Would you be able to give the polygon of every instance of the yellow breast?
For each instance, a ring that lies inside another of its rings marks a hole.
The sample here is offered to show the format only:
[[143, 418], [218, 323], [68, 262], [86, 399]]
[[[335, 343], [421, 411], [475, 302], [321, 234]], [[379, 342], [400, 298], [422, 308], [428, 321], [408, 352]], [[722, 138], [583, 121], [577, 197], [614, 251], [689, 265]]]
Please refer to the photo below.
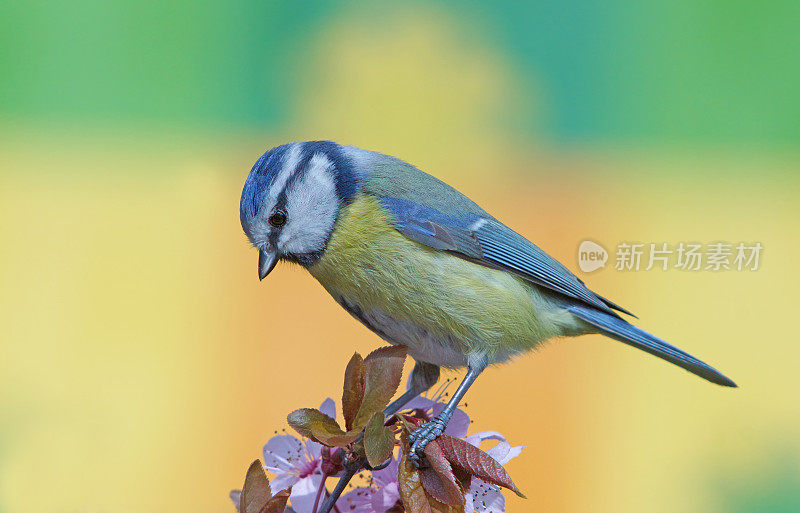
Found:
[[[549, 318], [556, 309], [537, 288], [508, 273], [478, 265], [444, 252], [429, 248], [405, 237], [393, 227], [391, 216], [374, 196], [362, 195], [341, 211], [325, 252], [308, 270], [337, 301], [354, 306], [365, 316], [380, 320], [384, 324], [398, 324], [393, 337], [409, 339], [391, 341], [408, 345], [411, 356], [436, 350], [437, 343], [442, 349], [462, 356], [475, 351], [485, 352], [492, 361], [501, 361], [516, 353], [529, 349], [544, 340], [560, 333], [560, 328]], [[464, 364], [437, 362], [423, 355], [421, 359], [442, 365], [455, 366]], [[375, 331], [387, 330], [386, 325]]]

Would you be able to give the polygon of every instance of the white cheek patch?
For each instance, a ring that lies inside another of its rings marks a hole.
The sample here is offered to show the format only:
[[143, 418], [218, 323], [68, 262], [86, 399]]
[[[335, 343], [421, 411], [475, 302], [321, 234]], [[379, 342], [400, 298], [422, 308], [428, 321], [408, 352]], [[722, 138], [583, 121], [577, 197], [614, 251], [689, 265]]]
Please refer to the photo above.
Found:
[[323, 250], [335, 221], [339, 203], [332, 172], [334, 166], [324, 154], [318, 153], [311, 158], [305, 176], [293, 184], [287, 195], [286, 209], [288, 221], [281, 231], [278, 246], [282, 252], [292, 254], [305, 254]]
[[294, 173], [295, 169], [298, 165], [302, 155], [302, 145], [299, 143], [292, 143], [284, 158], [282, 166], [275, 179], [269, 189], [269, 194], [265, 202], [268, 212], [271, 212], [275, 205], [281, 192], [283, 191], [289, 179]]

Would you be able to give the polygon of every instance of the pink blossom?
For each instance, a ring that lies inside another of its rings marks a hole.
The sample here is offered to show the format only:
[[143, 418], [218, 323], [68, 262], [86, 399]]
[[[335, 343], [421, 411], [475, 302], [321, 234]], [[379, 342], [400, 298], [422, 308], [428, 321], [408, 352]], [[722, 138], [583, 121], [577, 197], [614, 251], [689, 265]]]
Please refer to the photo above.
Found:
[[[404, 410], [421, 410], [429, 420], [442, 412], [447, 404], [436, 401], [437, 398], [431, 399], [421, 396], [414, 399], [407, 404]], [[470, 425], [470, 417], [462, 410], [457, 408], [454, 412], [444, 432], [457, 438], [465, 438]]]
[[[466, 494], [465, 513], [481, 512], [492, 513], [501, 513], [505, 511], [505, 500], [498, 486], [473, 477], [470, 488]], [[480, 447], [481, 443], [487, 440], [499, 440], [497, 444], [484, 451], [502, 465], [504, 465], [520, 454], [524, 446], [512, 447], [501, 434], [495, 431], [484, 431], [465, 437], [467, 442], [476, 447]]]
[[[314, 502], [323, 480], [322, 465], [322, 454], [323, 446], [310, 440], [301, 440], [291, 435], [278, 435], [271, 438], [264, 447], [263, 454], [265, 466], [275, 477], [270, 481], [273, 494], [292, 486], [290, 498], [292, 508], [298, 513], [312, 513]], [[340, 510], [352, 513], [384, 513], [395, 506], [400, 499], [398, 484], [399, 459], [394, 457], [386, 468], [372, 472], [369, 485], [354, 488], [342, 496], [336, 503]], [[499, 443], [484, 451], [503, 465], [520, 454], [524, 446], [512, 447], [498, 431], [485, 431], [466, 436], [470, 423], [469, 416], [462, 410], [456, 409], [446, 431], [449, 435], [460, 438], [477, 447], [492, 439]], [[505, 509], [505, 500], [498, 486], [473, 478], [466, 496], [465, 513], [503, 513]], [[409, 403], [403, 410], [417, 410], [429, 419], [439, 414], [444, 408], [442, 387], [433, 398], [419, 397]], [[335, 420], [335, 405], [332, 399], [326, 399], [319, 410]], [[238, 495], [232, 491], [231, 498], [238, 508]]]
[[[321, 467], [322, 459], [322, 445], [309, 439], [301, 440], [291, 435], [278, 435], [271, 438], [263, 448], [263, 457], [266, 469], [275, 475], [270, 484], [273, 493], [292, 487], [290, 501], [293, 509], [298, 513], [312, 513], [315, 498], [323, 479]], [[332, 399], [327, 398], [320, 407], [320, 411], [330, 417], [335, 419], [335, 405]]]
[[[342, 497], [339, 503], [347, 498], [349, 504], [354, 506], [353, 511], [360, 513], [384, 513], [393, 507], [400, 499], [398, 485], [398, 470], [399, 462], [397, 458], [393, 458], [390, 464], [384, 469], [372, 472], [372, 486], [357, 488]], [[469, 416], [462, 410], [456, 409], [445, 433], [455, 437], [462, 438], [473, 446], [479, 447], [484, 441], [495, 440], [499, 442], [485, 452], [503, 465], [520, 454], [524, 446], [512, 447], [498, 431], [484, 431], [467, 436], [470, 421]], [[505, 511], [505, 501], [499, 487], [474, 477], [466, 496], [465, 513], [501, 513]], [[403, 410], [421, 410], [429, 419], [438, 414], [445, 408], [445, 403], [424, 397], [420, 397], [411, 401]], [[442, 399], [440, 391], [436, 399]]]

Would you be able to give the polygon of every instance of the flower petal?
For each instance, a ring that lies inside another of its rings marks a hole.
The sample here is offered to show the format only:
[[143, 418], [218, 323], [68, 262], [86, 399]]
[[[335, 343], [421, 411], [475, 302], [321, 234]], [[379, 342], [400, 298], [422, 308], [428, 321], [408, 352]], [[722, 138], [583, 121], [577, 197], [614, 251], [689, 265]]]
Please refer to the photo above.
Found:
[[320, 406], [319, 411], [331, 418], [335, 420], [336, 418], [336, 413], [335, 402], [330, 398], [326, 398]]
[[415, 409], [430, 410], [437, 402], [422, 396], [418, 396], [410, 401], [405, 405], [403, 406], [403, 410], [413, 410]]
[[474, 499], [473, 495], [472, 490], [468, 490], [465, 494], [465, 498], [464, 513], [474, 513], [475, 509], [474, 508]]
[[237, 511], [239, 510], [240, 504], [241, 494], [241, 490], [232, 490], [230, 493], [230, 497]]
[[393, 457], [392, 461], [386, 468], [372, 472], [373, 482], [377, 485], [379, 489], [392, 483], [397, 483], [399, 470], [399, 461], [397, 457]]
[[373, 513], [372, 498], [373, 498], [374, 490], [367, 487], [357, 487], [341, 496], [336, 505], [343, 511], [359, 513]]
[[[457, 408], [453, 413], [445, 431], [448, 434], [457, 438], [461, 438], [466, 436], [470, 423], [469, 416], [464, 411]], [[443, 403], [435, 403], [432, 409], [431, 415], [434, 416], [439, 415], [447, 405]]]
[[485, 451], [489, 455], [496, 460], [501, 464], [510, 461], [505, 459], [508, 454], [510, 450], [511, 446], [508, 442], [500, 442], [496, 444], [496, 445]]
[[395, 505], [400, 498], [398, 484], [397, 482], [392, 482], [380, 488], [373, 493], [371, 503], [372, 511], [379, 513], [384, 513]]
[[293, 436], [289, 435], [278, 435], [273, 437], [267, 442], [263, 448], [263, 454], [265, 465], [271, 472], [276, 473], [286, 472], [296, 465], [304, 457], [304, 448], [302, 442]]
[[[290, 497], [291, 505], [296, 513], [314, 513], [312, 511], [317, 492], [322, 481], [322, 476], [319, 474], [313, 474], [305, 478], [299, 479], [297, 483], [293, 486]], [[321, 497], [320, 502], [324, 499]]]
[[306, 440], [305, 445], [307, 457], [311, 460], [321, 459], [322, 450], [323, 446], [315, 441], [310, 440]]
[[494, 440], [505, 441], [506, 439], [503, 435], [496, 431], [484, 431], [478, 433], [472, 434], [465, 438], [465, 441], [476, 447], [479, 447], [480, 443], [486, 440]]
[[507, 442], [503, 441], [488, 449], [485, 452], [502, 465], [504, 465], [514, 458], [517, 457], [525, 446], [519, 446], [513, 447]]
[[456, 409], [445, 431], [445, 433], [457, 438], [465, 437], [470, 426], [470, 419], [468, 415], [460, 409]]
[[[472, 506], [470, 510], [478, 513], [482, 512], [493, 513], [501, 513], [505, 511], [505, 501], [499, 487], [485, 482], [477, 478], [473, 478], [472, 484], [466, 496], [468, 504]], [[469, 510], [465, 508], [465, 513]]]
[[519, 455], [526, 446], [517, 446], [509, 448], [509, 451], [504, 458], [503, 461], [499, 461], [503, 465]]
[[283, 473], [271, 480], [270, 485], [271, 493], [274, 495], [283, 490], [285, 490], [292, 486], [301, 479], [296, 475], [287, 473]]

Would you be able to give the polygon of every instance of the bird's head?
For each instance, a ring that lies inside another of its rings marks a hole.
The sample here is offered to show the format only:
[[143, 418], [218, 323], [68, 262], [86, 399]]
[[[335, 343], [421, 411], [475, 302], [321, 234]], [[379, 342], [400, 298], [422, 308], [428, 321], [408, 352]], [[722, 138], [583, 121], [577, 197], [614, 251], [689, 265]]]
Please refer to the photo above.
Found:
[[312, 264], [323, 254], [335, 224], [340, 208], [352, 200], [355, 194], [358, 180], [345, 148], [333, 142], [320, 141], [315, 142], [291, 143], [276, 147], [263, 154], [254, 165], [245, 183], [240, 202], [240, 218], [242, 227], [249, 240], [259, 251], [259, 278], [263, 279], [282, 258], [306, 266]]

